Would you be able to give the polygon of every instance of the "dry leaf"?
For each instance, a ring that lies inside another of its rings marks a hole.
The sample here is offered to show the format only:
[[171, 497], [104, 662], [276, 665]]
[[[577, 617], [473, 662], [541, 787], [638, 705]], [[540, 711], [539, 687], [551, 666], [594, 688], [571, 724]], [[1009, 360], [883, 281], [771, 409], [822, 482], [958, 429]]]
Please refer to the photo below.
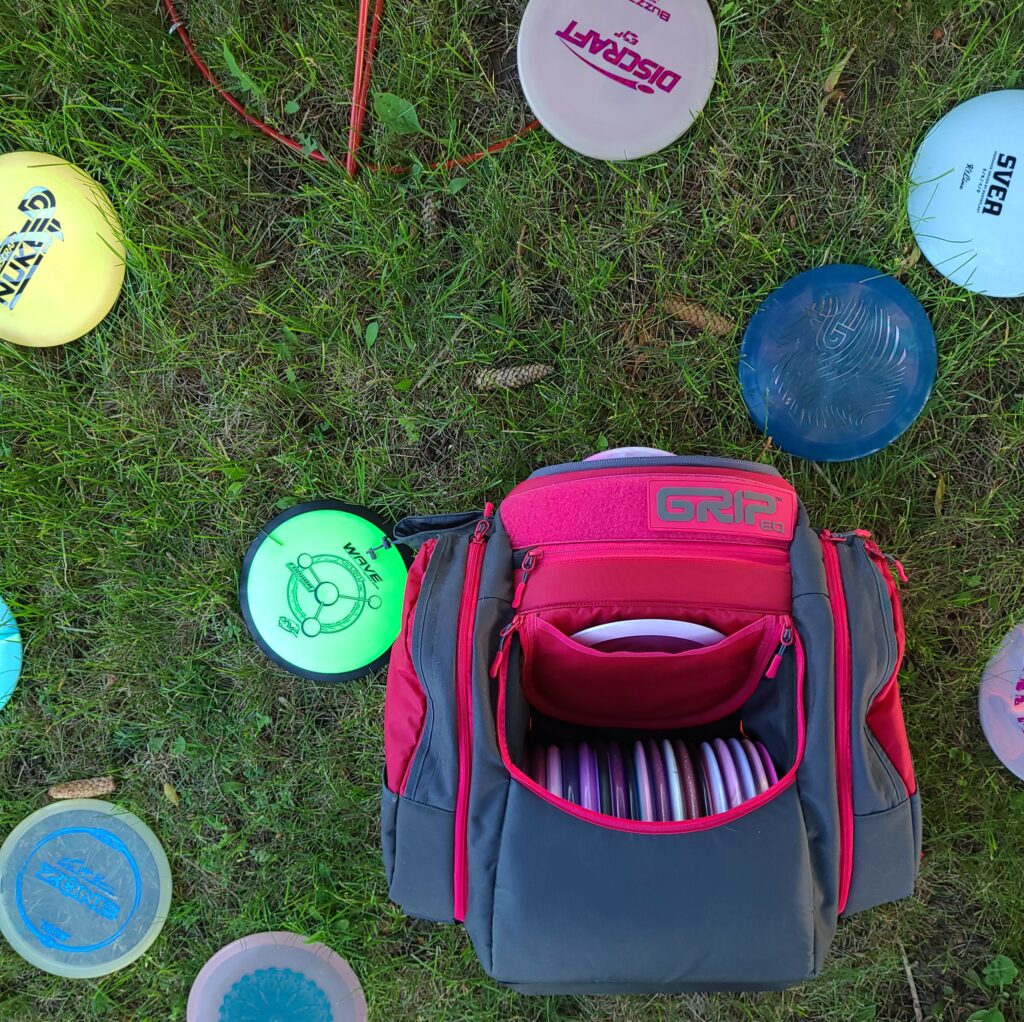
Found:
[[824, 82], [823, 91], [827, 96], [836, 90], [842, 74], [855, 51], [856, 47], [851, 46], [844, 56], [835, 64]]
[[50, 798], [55, 800], [95, 798], [111, 794], [116, 790], [116, 783], [111, 776], [86, 779], [62, 783], [52, 786], [48, 793]]
[[937, 42], [941, 41], [944, 37], [944, 31], [941, 27], [937, 27], [932, 30], [931, 34], [931, 38], [933, 42]]
[[538, 364], [528, 364], [528, 365], [482, 370], [475, 376], [474, 381], [476, 388], [483, 391], [491, 391], [501, 389], [519, 389], [540, 381], [553, 372], [553, 366]]
[[916, 244], [910, 248], [908, 252], [900, 262], [893, 275], [897, 277], [917, 265], [923, 255], [920, 248]]
[[181, 800], [179, 795], [174, 786], [166, 782], [163, 785], [163, 793], [166, 799], [174, 805], [176, 806], [180, 806]]
[[729, 335], [735, 330], [735, 323], [726, 317], [714, 312], [700, 303], [686, 299], [680, 296], [668, 295], [662, 302], [665, 311], [675, 319], [687, 326], [710, 333], [715, 336], [722, 337]]
[[940, 517], [943, 513], [943, 509], [946, 486], [946, 482], [944, 474], [939, 474], [937, 480], [934, 498], [934, 504], [935, 516]]

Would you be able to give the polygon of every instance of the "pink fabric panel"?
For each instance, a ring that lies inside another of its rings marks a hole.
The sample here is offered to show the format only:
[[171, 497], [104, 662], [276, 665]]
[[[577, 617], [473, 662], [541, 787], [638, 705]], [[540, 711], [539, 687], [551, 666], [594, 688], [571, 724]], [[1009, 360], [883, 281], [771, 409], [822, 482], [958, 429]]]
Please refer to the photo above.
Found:
[[655, 470], [646, 467], [641, 469], [598, 470], [542, 477], [520, 485], [501, 504], [501, 518], [516, 550], [538, 544], [623, 539], [761, 540], [786, 544], [792, 539], [798, 505], [793, 488], [779, 478], [735, 470], [699, 471], [681, 469]]
[[522, 687], [530, 705], [557, 719], [581, 725], [649, 729], [697, 726], [726, 716], [741, 707], [760, 682], [788, 619], [770, 616], [759, 619], [714, 645], [684, 652], [670, 653], [602, 652], [577, 643], [540, 618], [532, 616], [524, 620]]

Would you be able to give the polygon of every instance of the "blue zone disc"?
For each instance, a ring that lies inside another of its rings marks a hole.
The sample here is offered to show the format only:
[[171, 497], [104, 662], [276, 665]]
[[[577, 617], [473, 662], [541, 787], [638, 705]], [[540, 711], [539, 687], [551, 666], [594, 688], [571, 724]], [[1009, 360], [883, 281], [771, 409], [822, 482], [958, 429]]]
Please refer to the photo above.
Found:
[[744, 336], [739, 359], [739, 377], [743, 397], [754, 423], [782, 449], [809, 460], [829, 462], [853, 460], [881, 450], [907, 430], [924, 408], [936, 376], [937, 361], [935, 335], [925, 310], [901, 283], [871, 268], [854, 265], [834, 265], [803, 272], [773, 292], [754, 314]]
[[171, 900], [171, 877], [167, 858], [153, 833], [138, 817], [97, 800], [73, 800], [44, 807], [17, 826], [0, 849], [0, 930], [22, 958], [45, 971], [70, 978], [93, 978], [115, 972], [139, 958], [155, 941], [165, 921]]
[[19, 630], [13, 617], [4, 601], [0, 597], [0, 709], [6, 704], [14, 691], [20, 674], [22, 663], [22, 645]]

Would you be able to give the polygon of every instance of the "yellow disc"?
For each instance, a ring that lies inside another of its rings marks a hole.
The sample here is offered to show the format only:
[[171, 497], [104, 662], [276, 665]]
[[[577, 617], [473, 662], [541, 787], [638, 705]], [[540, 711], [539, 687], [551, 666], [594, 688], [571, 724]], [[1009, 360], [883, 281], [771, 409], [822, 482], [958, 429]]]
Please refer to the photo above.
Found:
[[31, 347], [47, 347], [68, 343], [93, 329], [108, 313], [119, 296], [125, 273], [125, 253], [120, 224], [113, 207], [103, 188], [83, 171], [58, 157], [36, 152], [16, 152], [0, 156], [0, 339]]

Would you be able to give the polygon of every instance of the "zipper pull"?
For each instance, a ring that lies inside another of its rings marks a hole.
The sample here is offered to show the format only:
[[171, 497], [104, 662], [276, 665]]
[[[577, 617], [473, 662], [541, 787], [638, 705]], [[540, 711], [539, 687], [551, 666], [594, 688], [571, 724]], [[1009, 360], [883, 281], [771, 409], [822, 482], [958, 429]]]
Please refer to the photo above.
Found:
[[485, 505], [484, 516], [476, 525], [472, 539], [472, 542], [479, 543], [484, 542], [489, 532], [493, 522], [494, 505], [489, 502]]
[[509, 638], [518, 628], [518, 617], [515, 617], [500, 633], [497, 651], [489, 673], [490, 678], [497, 679], [503, 662], [506, 658], [510, 649]]
[[874, 541], [865, 542], [865, 548], [869, 554], [878, 560], [883, 561], [897, 573], [898, 577], [902, 583], [906, 584], [909, 580], [908, 576], [901, 562], [893, 556], [885, 553]]
[[872, 534], [866, 530], [857, 530], [835, 533], [825, 529], [820, 532], [820, 537], [834, 543], [842, 543], [854, 538], [860, 538], [866, 540], [870, 540]]
[[533, 550], [529, 550], [525, 555], [521, 566], [522, 570], [521, 580], [517, 586], [511, 606], [515, 610], [521, 605], [529, 577], [541, 555]]
[[772, 679], [776, 677], [781, 666], [783, 659], [788, 648], [793, 645], [793, 633], [791, 625], [786, 625], [782, 634], [780, 644], [775, 654], [770, 663], [766, 673], [766, 677]]

